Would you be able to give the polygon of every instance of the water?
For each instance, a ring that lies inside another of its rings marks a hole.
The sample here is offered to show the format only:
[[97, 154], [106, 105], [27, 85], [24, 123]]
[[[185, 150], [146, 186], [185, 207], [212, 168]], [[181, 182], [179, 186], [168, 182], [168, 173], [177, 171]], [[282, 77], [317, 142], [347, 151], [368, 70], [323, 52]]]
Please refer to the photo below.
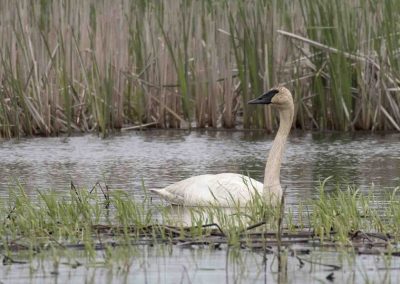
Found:
[[[288, 273], [278, 275], [278, 258], [272, 254], [264, 254], [245, 250], [223, 249], [219, 250], [207, 249], [190, 249], [162, 247], [147, 247], [138, 248], [136, 253], [132, 251], [132, 259], [126, 261], [122, 259], [113, 264], [104, 263], [104, 258], [100, 252], [98, 256], [98, 262], [88, 266], [82, 265], [72, 268], [70, 264], [74, 263], [65, 257], [56, 259], [48, 258], [43, 261], [35, 261], [30, 264], [19, 264], [8, 266], [3, 266], [0, 270], [2, 283], [110, 283], [272, 283], [332, 283], [326, 278], [333, 273], [333, 283], [396, 283], [400, 276], [400, 260], [396, 258], [387, 258], [368, 255], [360, 257], [348, 254], [344, 251], [313, 252], [309, 255], [299, 255], [305, 265], [300, 266], [300, 262], [296, 257], [288, 256], [280, 261]], [[335, 270], [329, 265], [340, 265], [341, 269]]]
[[[6, 196], [9, 189], [18, 179], [32, 195], [36, 194], [35, 189], [64, 191], [68, 189], [72, 180], [75, 185], [89, 188], [99, 181], [106, 181], [111, 188], [123, 189], [134, 195], [143, 195], [142, 183], [149, 188], [162, 188], [172, 183], [191, 176], [208, 173], [234, 172], [247, 174], [262, 182], [267, 152], [274, 137], [263, 132], [196, 131], [156, 131], [133, 132], [104, 139], [91, 135], [66, 138], [37, 138], [8, 141], [0, 143], [0, 198]], [[333, 175], [333, 182], [353, 184], [367, 190], [372, 187], [378, 195], [400, 185], [400, 134], [329, 134], [295, 133], [289, 138], [281, 173], [282, 184], [286, 189], [288, 203], [297, 203], [302, 199], [311, 197], [316, 194], [316, 186], [325, 178]]]
[[[246, 173], [262, 182], [266, 156], [274, 137], [258, 131], [235, 132], [225, 131], [155, 131], [133, 132], [104, 139], [91, 135], [66, 138], [36, 138], [0, 142], [0, 200], [7, 197], [9, 188], [15, 186], [16, 180], [21, 181], [32, 197], [37, 194], [36, 189], [45, 190], [51, 189], [66, 193], [72, 180], [78, 186], [89, 188], [98, 181], [106, 181], [111, 189], [122, 189], [140, 198], [143, 194], [142, 185], [151, 188], [160, 188], [190, 176], [208, 173], [231, 172]], [[35, 257], [33, 263], [4, 266], [0, 269], [0, 280], [4, 283], [62, 283], [79, 282], [108, 283], [134, 282], [145, 283], [246, 283], [250, 281], [256, 283], [273, 283], [279, 281], [275, 257], [269, 255], [266, 265], [259, 254], [243, 249], [233, 257], [227, 250], [164, 248], [160, 251], [150, 247], [141, 247], [127, 264], [118, 264], [111, 269], [104, 261], [104, 252], [98, 252], [100, 264], [80, 266], [76, 268], [61, 264], [64, 260]], [[379, 196], [400, 185], [400, 134], [343, 134], [293, 133], [289, 139], [281, 173], [283, 186], [287, 187], [285, 200], [290, 204], [296, 204], [301, 200], [316, 196], [318, 182], [329, 176], [333, 176], [332, 186], [336, 183], [357, 185], [366, 191], [371, 190]], [[356, 256], [334, 251], [321, 253], [313, 250], [311, 258], [324, 263], [343, 263], [343, 269], [334, 273], [336, 280], [346, 283], [351, 282], [363, 283], [367, 280], [388, 283], [399, 275], [400, 264], [396, 257], [391, 262], [383, 257], [371, 256]], [[306, 264], [302, 269], [296, 257], [288, 257], [288, 278], [281, 283], [327, 282], [326, 278], [331, 272], [322, 266]], [[153, 196], [156, 203], [159, 197]], [[55, 262], [58, 266], [55, 274]]]

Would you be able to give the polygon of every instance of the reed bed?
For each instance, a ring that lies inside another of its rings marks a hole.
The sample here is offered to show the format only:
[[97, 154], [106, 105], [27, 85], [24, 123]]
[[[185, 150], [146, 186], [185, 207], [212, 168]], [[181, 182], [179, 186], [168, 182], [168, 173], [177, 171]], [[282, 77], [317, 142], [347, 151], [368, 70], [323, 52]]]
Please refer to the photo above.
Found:
[[400, 238], [399, 218], [400, 214], [400, 200], [396, 189], [383, 200], [377, 201], [373, 195], [361, 192], [351, 187], [343, 188], [338, 187], [328, 193], [324, 181], [319, 188], [319, 195], [312, 200], [307, 200], [293, 212], [285, 208], [283, 201], [279, 207], [271, 207], [264, 203], [258, 195], [247, 208], [232, 208], [228, 211], [216, 206], [184, 208], [188, 217], [184, 223], [170, 207], [152, 201], [152, 197], [146, 193], [140, 198], [135, 198], [124, 192], [113, 190], [98, 184], [89, 191], [72, 186], [68, 195], [62, 195], [51, 192], [38, 192], [36, 198], [29, 197], [21, 185], [10, 191], [9, 200], [3, 200], [0, 209], [3, 219], [0, 225], [0, 253], [3, 257], [3, 263], [10, 264], [18, 263], [22, 252], [25, 256], [24, 264], [42, 251], [74, 249], [82, 251], [89, 260], [95, 260], [96, 251], [110, 251], [118, 247], [133, 248], [139, 246], [169, 245], [188, 248], [195, 247], [245, 249], [257, 252], [279, 255], [289, 253], [301, 262], [307, 260], [300, 257], [317, 248], [345, 250], [361, 254], [400, 256], [398, 245]]
[[117, 129], [152, 127], [168, 128], [215, 127], [234, 128], [234, 127], [275, 129], [277, 124], [275, 114], [269, 110], [247, 106], [247, 100], [278, 84], [287, 85], [294, 93], [296, 104], [294, 128], [326, 130], [400, 130], [400, 52], [399, 48], [400, 2], [393, 0], [378, 2], [362, 0], [340, 1], [277, 1], [273, 0], [201, 1], [179, 0], [167, 1], [75, 1], [23, 1], [1, 0], [0, 13], [0, 136], [5, 137], [98, 131], [104, 136]]

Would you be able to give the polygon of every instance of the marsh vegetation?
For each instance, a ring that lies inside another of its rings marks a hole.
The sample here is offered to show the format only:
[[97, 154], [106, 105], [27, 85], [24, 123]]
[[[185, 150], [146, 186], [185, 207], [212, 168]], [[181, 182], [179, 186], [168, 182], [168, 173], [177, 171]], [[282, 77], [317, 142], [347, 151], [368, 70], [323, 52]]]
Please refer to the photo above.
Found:
[[171, 128], [210, 127], [235, 127], [275, 129], [276, 116], [268, 110], [254, 109], [246, 105], [247, 100], [277, 84], [285, 84], [295, 93], [296, 109], [294, 127], [302, 129], [335, 130], [400, 130], [399, 64], [400, 60], [399, 45], [400, 5], [398, 1], [373, 2], [364, 0], [311, 2], [307, 1], [196, 1], [178, 0], [166, 2], [154, 1], [120, 1], [116, 4], [108, 1], [19, 1], [3, 0], [0, 10], [0, 134], [4, 137], [98, 131], [104, 135], [115, 129], [131, 126]]
[[[398, 248], [399, 232], [400, 200], [396, 188], [383, 200], [377, 201], [373, 194], [364, 193], [354, 188], [336, 188], [327, 193], [326, 180], [320, 184], [316, 198], [305, 201], [294, 208], [285, 208], [284, 202], [278, 207], [269, 207], [257, 196], [247, 208], [196, 207], [182, 207], [174, 208], [169, 205], [153, 204], [151, 196], [145, 192], [144, 199], [137, 199], [124, 192], [110, 189], [107, 185], [98, 183], [91, 190], [79, 189], [72, 184], [67, 194], [62, 195], [51, 192], [46, 193], [38, 191], [37, 198], [33, 199], [27, 195], [23, 187], [19, 184], [2, 203], [0, 209], [3, 219], [0, 225], [1, 242], [0, 249], [4, 265], [23, 265], [36, 262], [38, 258], [52, 263], [56, 273], [61, 262], [74, 269], [82, 265], [118, 266], [128, 268], [139, 247], [161, 247], [217, 250], [224, 249], [230, 251], [240, 259], [240, 250], [264, 256], [264, 261], [275, 259], [278, 263], [279, 277], [283, 277], [288, 269], [288, 262], [296, 262], [299, 270], [306, 264], [312, 267], [321, 266], [327, 269], [326, 278], [333, 277], [333, 273], [342, 269], [346, 259], [328, 263], [322, 261], [312, 253], [316, 250], [345, 251], [350, 254], [373, 255], [380, 257], [396, 257], [400, 255]], [[391, 261], [387, 259], [387, 270], [391, 269]]]

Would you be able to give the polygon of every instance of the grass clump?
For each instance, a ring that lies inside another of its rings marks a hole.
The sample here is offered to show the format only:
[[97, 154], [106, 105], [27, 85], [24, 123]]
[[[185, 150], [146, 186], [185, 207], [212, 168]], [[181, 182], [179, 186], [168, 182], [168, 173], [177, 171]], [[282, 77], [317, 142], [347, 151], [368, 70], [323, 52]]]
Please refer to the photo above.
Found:
[[1, 237], [0, 252], [6, 258], [18, 251], [28, 251], [32, 256], [44, 250], [55, 249], [81, 249], [89, 259], [95, 259], [97, 250], [103, 250], [107, 260], [113, 259], [114, 248], [126, 246], [128, 250], [134, 251], [134, 246], [164, 244], [188, 247], [195, 245], [214, 247], [224, 246], [269, 251], [276, 246], [279, 251], [301, 241], [302, 245], [327, 246], [349, 247], [360, 252], [366, 251], [367, 245], [380, 248], [368, 253], [390, 253], [398, 253], [393, 246], [399, 239], [400, 200], [396, 189], [383, 200], [378, 200], [370, 193], [364, 193], [360, 190], [349, 187], [342, 189], [338, 187], [327, 192], [326, 180], [320, 186], [317, 196], [292, 210], [284, 210], [284, 206], [271, 207], [264, 203], [260, 197], [254, 199], [248, 207], [224, 208], [215, 206], [187, 208], [154, 204], [148, 194], [138, 200], [125, 192], [105, 190], [98, 186], [89, 191], [78, 189], [72, 186], [68, 195], [61, 195], [54, 192], [38, 192], [35, 198], [28, 196], [21, 185], [9, 193], [9, 199], [2, 202], [0, 209], [4, 218], [0, 224], [0, 233]]
[[370, 207], [375, 203], [372, 195], [365, 195], [358, 189], [352, 187], [348, 187], [343, 190], [339, 186], [332, 192], [327, 192], [325, 186], [327, 179], [318, 187], [318, 197], [312, 203], [312, 208], [311, 223], [317, 235], [322, 241], [326, 238], [330, 239], [333, 232], [335, 239], [344, 243], [349, 242], [349, 234], [360, 230], [367, 231], [376, 231], [375, 223], [378, 211]]

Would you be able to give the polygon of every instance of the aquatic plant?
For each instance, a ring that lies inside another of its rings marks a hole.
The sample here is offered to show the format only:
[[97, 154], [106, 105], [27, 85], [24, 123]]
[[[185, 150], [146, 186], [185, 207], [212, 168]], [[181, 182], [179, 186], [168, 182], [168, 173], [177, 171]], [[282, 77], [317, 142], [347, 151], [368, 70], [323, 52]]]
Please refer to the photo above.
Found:
[[62, 1], [18, 1], [4, 0], [0, 12], [0, 131], [2, 137], [29, 135], [51, 135], [76, 131], [98, 131], [104, 135], [126, 126], [175, 128], [202, 127], [233, 127], [242, 123], [245, 128], [265, 128], [272, 131], [276, 126], [275, 114], [268, 110], [256, 110], [246, 105], [248, 99], [279, 83], [285, 84], [293, 91], [297, 107], [293, 126], [303, 129], [334, 130], [400, 130], [399, 71], [399, 42], [400, 4], [393, 0], [377, 3], [363, 0], [341, 1], [265, 1], [194, 1], [174, 0], [166, 4], [159, 1], [120, 1], [117, 6], [105, 1], [66, 2]]
[[[89, 191], [76, 188], [72, 183], [69, 194], [60, 195], [53, 192], [38, 192], [36, 199], [28, 196], [21, 184], [11, 191], [8, 200], [3, 200], [0, 208], [1, 214], [4, 218], [0, 224], [0, 232], [1, 238], [0, 253], [12, 259], [14, 253], [20, 251], [28, 251], [32, 254], [51, 249], [82, 249], [89, 259], [94, 259], [97, 250], [108, 251], [111, 247], [164, 244], [187, 246], [199, 245], [213, 247], [217, 246], [242, 247], [258, 251], [290, 249], [290, 245], [300, 241], [304, 245], [352, 248], [360, 253], [398, 254], [395, 245], [399, 239], [398, 215], [400, 216], [400, 201], [395, 189], [384, 201], [377, 201], [373, 195], [349, 187], [326, 191], [325, 182], [321, 183], [318, 195], [312, 200], [305, 201], [304, 206], [300, 206], [293, 210], [285, 210], [284, 201], [277, 207], [268, 206], [260, 197], [255, 197], [247, 208], [240, 207], [227, 209], [216, 206], [196, 207], [173, 207], [153, 202], [151, 197], [146, 194], [143, 198], [138, 199], [125, 192], [109, 189], [98, 184]], [[384, 209], [380, 207], [381, 202], [387, 203]]]

